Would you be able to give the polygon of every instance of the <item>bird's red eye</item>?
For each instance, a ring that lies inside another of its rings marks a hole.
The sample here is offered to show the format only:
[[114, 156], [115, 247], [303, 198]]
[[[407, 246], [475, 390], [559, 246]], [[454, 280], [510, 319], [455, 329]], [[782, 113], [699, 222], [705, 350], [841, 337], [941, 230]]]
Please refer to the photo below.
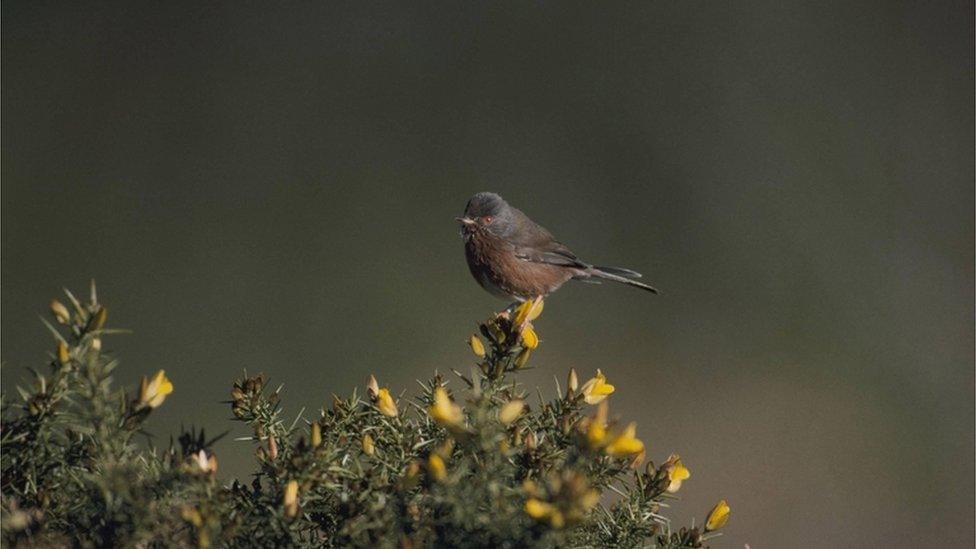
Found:
[[493, 221], [493, 217], [491, 216], [484, 216], [482, 219], [484, 224], [489, 224]]

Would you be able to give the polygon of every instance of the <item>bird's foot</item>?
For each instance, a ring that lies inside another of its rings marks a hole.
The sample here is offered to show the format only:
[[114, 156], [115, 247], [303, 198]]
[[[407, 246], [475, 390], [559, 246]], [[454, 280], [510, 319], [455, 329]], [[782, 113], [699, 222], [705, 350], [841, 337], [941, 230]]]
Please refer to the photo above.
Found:
[[502, 319], [508, 321], [512, 319], [515, 312], [522, 302], [516, 301], [507, 306], [506, 308], [499, 312], [495, 314], [495, 319]]

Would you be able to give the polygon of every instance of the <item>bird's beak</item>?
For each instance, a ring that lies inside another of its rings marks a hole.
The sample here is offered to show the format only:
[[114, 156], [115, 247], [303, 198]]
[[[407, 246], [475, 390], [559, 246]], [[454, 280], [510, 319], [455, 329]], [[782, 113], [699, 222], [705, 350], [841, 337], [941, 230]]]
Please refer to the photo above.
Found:
[[477, 222], [469, 218], [465, 217], [456, 217], [455, 220], [460, 223], [464, 225], [473, 225]]

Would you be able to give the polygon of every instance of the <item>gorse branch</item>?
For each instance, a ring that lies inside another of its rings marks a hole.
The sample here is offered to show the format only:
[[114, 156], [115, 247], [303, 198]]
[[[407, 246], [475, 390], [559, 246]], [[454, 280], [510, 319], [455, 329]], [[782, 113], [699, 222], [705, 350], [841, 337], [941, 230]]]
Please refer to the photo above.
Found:
[[248, 426], [257, 467], [248, 482], [217, 483], [217, 458], [204, 432], [184, 431], [164, 451], [141, 450], [132, 438], [175, 388], [163, 370], [148, 376], [130, 393], [113, 387], [111, 374], [117, 362], [101, 349], [109, 312], [97, 299], [93, 284], [90, 301], [82, 303], [67, 291], [68, 304], [51, 302], [55, 348], [45, 373], [35, 372], [28, 387], [18, 388], [21, 402], [2, 401], [2, 534], [6, 545], [144, 546], [517, 547], [586, 546], [703, 547], [729, 519], [729, 505], [720, 501], [699, 527], [675, 529], [662, 513], [691, 473], [677, 454], [658, 465], [645, 461], [645, 447], [634, 424], [612, 417], [608, 402], [616, 390], [600, 369], [583, 384], [571, 369], [564, 392], [549, 399], [530, 396], [514, 378], [541, 344], [534, 325], [544, 306], [540, 298], [484, 321], [468, 341], [477, 363], [469, 373], [454, 371], [454, 384], [437, 374], [422, 383], [419, 395], [399, 400], [372, 375], [364, 392], [336, 398], [312, 417], [287, 421], [282, 411], [280, 390], [263, 374], [243, 376], [232, 384], [230, 404], [234, 418]]

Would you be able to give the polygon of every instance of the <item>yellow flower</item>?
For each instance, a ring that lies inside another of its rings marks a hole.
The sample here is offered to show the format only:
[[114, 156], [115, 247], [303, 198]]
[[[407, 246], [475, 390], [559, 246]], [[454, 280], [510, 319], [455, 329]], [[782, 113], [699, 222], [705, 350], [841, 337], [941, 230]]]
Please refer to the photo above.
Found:
[[531, 326], [526, 326], [523, 330], [521, 334], [521, 341], [523, 346], [528, 349], [533, 349], [537, 348], [539, 344], [539, 340], [537, 335]]
[[[589, 447], [595, 451], [603, 447], [606, 454], [613, 457], [641, 456], [644, 451], [644, 443], [636, 438], [636, 423], [630, 423], [624, 430], [608, 433], [607, 428], [608, 406], [607, 401], [601, 401], [594, 416], [587, 419], [580, 425], [582, 429]], [[634, 461], [643, 461], [641, 457]]]
[[70, 320], [70, 314], [66, 306], [56, 299], [51, 301], [50, 306], [50, 310], [60, 324], [67, 324]]
[[462, 424], [464, 417], [462, 408], [456, 404], [452, 402], [446, 391], [443, 387], [437, 387], [434, 392], [434, 404], [430, 407], [429, 412], [430, 417], [440, 424], [445, 426], [452, 427], [460, 426]]
[[549, 520], [550, 526], [556, 529], [561, 529], [565, 523], [565, 519], [563, 513], [558, 509], [554, 509], [552, 513], [550, 513]]
[[727, 500], [721, 500], [711, 511], [708, 516], [705, 527], [706, 532], [717, 530], [725, 526], [728, 520], [730, 513], [730, 508], [726, 501]]
[[547, 517], [554, 507], [550, 504], [535, 498], [529, 498], [525, 504], [525, 512], [531, 517], [535, 519], [541, 519]]
[[362, 439], [362, 449], [367, 455], [372, 456], [375, 454], [375, 446], [373, 438], [369, 434], [365, 434]]
[[530, 322], [540, 316], [543, 310], [544, 304], [542, 298], [540, 297], [533, 300], [524, 301], [516, 310], [513, 322], [513, 326], [520, 327], [526, 322]]
[[398, 410], [396, 404], [387, 388], [381, 388], [378, 392], [376, 406], [383, 415], [393, 418], [398, 416]]
[[685, 467], [677, 454], [672, 454], [664, 465], [668, 475], [669, 484], [666, 490], [670, 493], [676, 493], [680, 488], [683, 480], [690, 478], [690, 470]]
[[433, 481], [438, 482], [443, 481], [446, 477], [447, 473], [445, 464], [443, 460], [439, 455], [433, 453], [428, 456], [427, 468], [428, 474]]
[[614, 386], [606, 382], [606, 378], [602, 373], [600, 369], [598, 369], [595, 377], [587, 381], [581, 388], [581, 392], [584, 396], [585, 402], [589, 404], [597, 404], [603, 401], [606, 397], [614, 392]]
[[523, 411], [525, 405], [522, 400], [513, 400], [504, 405], [499, 412], [499, 419], [503, 425], [508, 425], [515, 421]]
[[151, 381], [143, 377], [140, 389], [139, 403], [150, 408], [157, 408], [163, 403], [167, 395], [171, 394], [174, 388], [173, 384], [165, 375], [164, 370], [159, 370]]
[[483, 358], [486, 354], [484, 345], [480, 339], [476, 335], [472, 334], [468, 342], [474, 354], [480, 358]]
[[290, 480], [286, 485], [283, 496], [283, 504], [286, 517], [293, 518], [298, 515], [298, 484], [296, 480]]
[[619, 434], [609, 443], [605, 450], [608, 455], [614, 457], [624, 457], [638, 454], [644, 450], [644, 443], [636, 438], [636, 423], [632, 422]]
[[565, 522], [562, 512], [557, 508], [551, 504], [540, 500], [536, 498], [529, 498], [526, 502], [524, 508], [527, 514], [538, 521], [543, 522], [547, 522], [554, 528], [561, 528]]
[[592, 449], [597, 449], [603, 446], [607, 435], [606, 428], [606, 424], [608, 413], [608, 406], [606, 402], [602, 402], [598, 407], [596, 415], [589, 420], [586, 431], [586, 439]]

